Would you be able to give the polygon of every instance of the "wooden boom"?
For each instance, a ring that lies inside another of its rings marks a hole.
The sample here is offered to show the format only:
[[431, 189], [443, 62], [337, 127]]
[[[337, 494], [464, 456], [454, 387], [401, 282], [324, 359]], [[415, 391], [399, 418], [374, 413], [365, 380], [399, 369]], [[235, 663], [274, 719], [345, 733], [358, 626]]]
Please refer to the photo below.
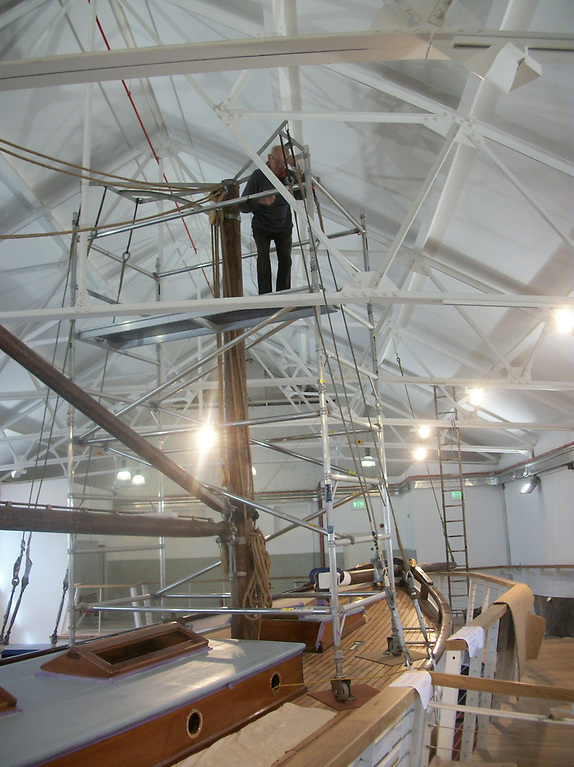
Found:
[[120, 441], [178, 485], [214, 510], [223, 513], [229, 511], [227, 500], [220, 498], [177, 464], [89, 395], [0, 324], [0, 347], [3, 351], [72, 405]]
[[210, 519], [174, 517], [159, 514], [151, 515], [143, 515], [131, 513], [114, 514], [81, 510], [71, 510], [46, 506], [34, 506], [0, 501], [0, 529], [21, 531], [83, 534], [94, 535], [110, 535], [156, 537], [188, 537], [225, 536], [229, 526], [224, 522], [216, 522]]

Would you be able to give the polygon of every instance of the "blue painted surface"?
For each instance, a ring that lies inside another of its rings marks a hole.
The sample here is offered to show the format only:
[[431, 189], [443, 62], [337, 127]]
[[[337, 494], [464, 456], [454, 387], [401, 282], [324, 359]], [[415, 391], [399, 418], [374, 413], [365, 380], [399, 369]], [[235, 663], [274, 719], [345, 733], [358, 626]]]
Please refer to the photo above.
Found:
[[54, 757], [61, 753], [101, 739], [184, 705], [198, 700], [230, 683], [243, 680], [273, 665], [298, 655], [305, 648], [301, 643], [230, 640], [210, 640], [210, 647], [187, 658], [180, 658], [112, 680], [91, 680], [44, 673], [40, 668], [47, 656], [23, 660], [0, 668], [0, 685], [18, 699], [17, 711], [0, 715], [0, 766], [5, 767], [27, 767]]

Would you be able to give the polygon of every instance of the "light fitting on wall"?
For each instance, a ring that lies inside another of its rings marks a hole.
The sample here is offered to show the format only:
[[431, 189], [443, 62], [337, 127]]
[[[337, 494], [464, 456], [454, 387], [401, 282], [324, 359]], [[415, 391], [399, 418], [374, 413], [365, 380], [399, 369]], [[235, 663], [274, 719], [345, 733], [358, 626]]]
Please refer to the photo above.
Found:
[[132, 479], [131, 471], [127, 468], [127, 464], [125, 460], [123, 460], [120, 468], [117, 473], [116, 478], [119, 481], [128, 481]]
[[521, 494], [529, 494], [533, 492], [541, 483], [540, 477], [537, 475], [527, 475], [525, 483], [521, 489]]
[[511, 43], [500, 42], [471, 57], [464, 62], [465, 66], [482, 79], [492, 84], [504, 93], [508, 93], [512, 90], [524, 85], [542, 75], [541, 65], [530, 56], [526, 50], [522, 51]]
[[371, 455], [369, 451], [366, 451], [361, 461], [361, 466], [365, 468], [371, 468], [375, 466], [376, 464], [375, 459]]

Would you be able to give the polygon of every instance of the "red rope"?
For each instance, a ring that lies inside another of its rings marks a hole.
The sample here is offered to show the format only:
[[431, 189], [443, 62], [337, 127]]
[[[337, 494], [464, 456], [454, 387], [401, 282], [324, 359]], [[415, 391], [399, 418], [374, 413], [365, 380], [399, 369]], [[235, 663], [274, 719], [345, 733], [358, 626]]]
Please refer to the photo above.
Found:
[[[154, 157], [158, 165], [160, 165], [160, 160], [156, 152], [139, 113], [126, 82], [122, 79], [121, 81], [128, 98]], [[98, 17], [96, 15], [96, 23], [107, 49], [111, 52], [111, 47]], [[186, 222], [183, 218], [181, 219], [188, 236], [196, 255], [198, 253], [197, 249]], [[204, 269], [202, 269], [205, 278], [213, 297], [214, 293]], [[163, 172], [163, 179], [169, 187], [167, 176]], [[176, 201], [176, 206], [179, 211], [179, 206]], [[87, 1], [91, 4], [91, 0]], [[170, 191], [173, 191], [170, 186]]]
[[[140, 125], [157, 163], [161, 163], [156, 153], [150, 138], [147, 132], [137, 108], [134, 102], [126, 82], [122, 79], [121, 81], [130, 102]], [[96, 23], [103, 39], [107, 49], [111, 52], [111, 47], [98, 17], [96, 15]], [[91, 4], [91, 0], [87, 1]]]

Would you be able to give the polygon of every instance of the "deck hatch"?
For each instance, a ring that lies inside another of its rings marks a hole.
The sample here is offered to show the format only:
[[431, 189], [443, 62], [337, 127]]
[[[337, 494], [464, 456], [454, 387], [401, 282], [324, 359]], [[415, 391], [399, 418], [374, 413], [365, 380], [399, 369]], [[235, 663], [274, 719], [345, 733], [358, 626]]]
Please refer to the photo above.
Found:
[[208, 640], [176, 622], [148, 627], [121, 635], [93, 641], [73, 648], [43, 664], [41, 668], [45, 672], [83, 677], [109, 678], [204, 649], [208, 646]]

